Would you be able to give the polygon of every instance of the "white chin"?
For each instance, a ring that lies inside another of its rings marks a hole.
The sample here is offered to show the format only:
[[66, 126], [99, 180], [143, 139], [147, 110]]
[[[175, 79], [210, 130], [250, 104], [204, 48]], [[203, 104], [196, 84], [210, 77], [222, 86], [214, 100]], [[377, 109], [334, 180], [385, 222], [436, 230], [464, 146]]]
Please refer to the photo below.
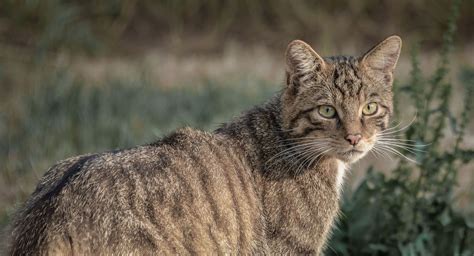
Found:
[[356, 162], [366, 155], [367, 153], [367, 151], [365, 151], [363, 152], [345, 153], [340, 155], [339, 157], [340, 159], [341, 160], [347, 163], [349, 163], [351, 164]]

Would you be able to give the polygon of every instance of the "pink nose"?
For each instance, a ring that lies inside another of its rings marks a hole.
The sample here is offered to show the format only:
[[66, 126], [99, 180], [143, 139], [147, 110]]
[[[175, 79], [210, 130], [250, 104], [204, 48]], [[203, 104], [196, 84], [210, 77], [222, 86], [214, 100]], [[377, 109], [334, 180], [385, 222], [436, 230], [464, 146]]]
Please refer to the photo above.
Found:
[[348, 135], [347, 135], [345, 139], [352, 145], [354, 146], [358, 144], [362, 137], [362, 135], [360, 134], [350, 134]]

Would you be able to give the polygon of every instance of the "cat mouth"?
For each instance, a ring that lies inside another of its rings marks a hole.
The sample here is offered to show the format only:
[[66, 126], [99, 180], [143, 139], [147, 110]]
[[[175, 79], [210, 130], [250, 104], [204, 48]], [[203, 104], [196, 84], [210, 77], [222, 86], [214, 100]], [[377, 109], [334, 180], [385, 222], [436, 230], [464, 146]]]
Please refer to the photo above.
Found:
[[339, 158], [344, 161], [350, 163], [352, 163], [363, 157], [363, 156], [365, 152], [360, 150], [355, 149], [351, 149], [340, 153], [339, 154]]
[[342, 153], [342, 155], [349, 156], [358, 154], [362, 154], [363, 152], [363, 151], [355, 149], [351, 149], [351, 150], [346, 151]]

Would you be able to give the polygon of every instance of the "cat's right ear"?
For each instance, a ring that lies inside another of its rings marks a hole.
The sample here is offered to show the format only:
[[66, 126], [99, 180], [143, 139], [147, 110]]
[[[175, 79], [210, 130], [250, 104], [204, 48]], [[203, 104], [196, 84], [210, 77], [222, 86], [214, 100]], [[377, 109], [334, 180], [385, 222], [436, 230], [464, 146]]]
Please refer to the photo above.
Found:
[[306, 43], [300, 40], [293, 40], [288, 46], [286, 52], [286, 57], [287, 71], [291, 73], [296, 74], [303, 75], [314, 71], [318, 72], [325, 68], [326, 65], [323, 59]]
[[295, 95], [299, 91], [299, 87], [302, 82], [316, 73], [320, 72], [326, 68], [326, 64], [324, 60], [306, 43], [300, 40], [293, 40], [288, 46], [286, 52], [286, 83], [287, 89], [290, 89], [292, 93], [291, 94]]

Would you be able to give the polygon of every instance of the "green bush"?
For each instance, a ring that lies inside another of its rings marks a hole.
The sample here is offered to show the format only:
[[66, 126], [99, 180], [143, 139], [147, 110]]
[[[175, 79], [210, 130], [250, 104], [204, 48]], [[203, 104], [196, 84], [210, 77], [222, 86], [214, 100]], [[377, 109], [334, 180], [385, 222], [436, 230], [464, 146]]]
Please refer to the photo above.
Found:
[[[417, 48], [413, 49], [411, 81], [398, 92], [398, 97], [407, 95], [412, 99], [417, 112], [417, 118], [407, 130], [400, 129], [399, 141], [394, 148], [416, 160], [418, 164], [401, 161], [389, 176], [370, 170], [365, 178], [355, 191], [346, 198], [342, 208], [343, 213], [328, 250], [328, 254], [345, 255], [472, 255], [474, 251], [474, 219], [464, 216], [454, 206], [455, 201], [454, 194], [458, 170], [474, 160], [474, 150], [460, 147], [474, 106], [472, 100], [474, 96], [474, 69], [464, 69], [459, 79], [465, 90], [464, 109], [458, 118], [450, 111], [451, 91], [454, 85], [448, 80], [449, 68], [449, 53], [451, 49], [456, 28], [455, 23], [458, 14], [459, 0], [453, 6], [447, 30], [443, 39], [444, 43], [440, 53], [440, 63], [435, 72], [427, 78], [423, 76], [419, 67]], [[449, 127], [456, 136], [452, 147], [447, 147], [440, 144], [446, 139]], [[419, 150], [425, 145], [424, 152]], [[413, 146], [404, 147], [409, 144]]]

